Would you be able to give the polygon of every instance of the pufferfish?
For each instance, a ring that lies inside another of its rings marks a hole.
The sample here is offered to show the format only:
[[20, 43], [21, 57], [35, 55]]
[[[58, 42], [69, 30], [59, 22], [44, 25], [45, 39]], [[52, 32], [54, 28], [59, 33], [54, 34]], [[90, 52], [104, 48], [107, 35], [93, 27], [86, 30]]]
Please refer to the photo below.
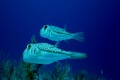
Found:
[[[45, 25], [41, 28], [43, 29], [40, 29], [40, 33], [41, 37], [43, 37], [53, 41], [60, 41], [65, 40], [74, 39], [79, 41], [83, 41], [84, 40], [83, 33], [84, 32], [71, 33], [65, 30], [67, 29], [63, 28], [65, 29], [61, 28], [60, 28], [56, 26], [49, 25]], [[66, 26], [65, 25], [65, 27], [66, 27]]]
[[50, 64], [54, 62], [56, 62], [60, 60], [69, 59], [73, 59], [86, 58], [86, 54], [84, 53], [75, 52], [69, 51], [65, 51], [56, 47], [53, 45], [46, 43], [38, 43], [32, 44], [33, 43], [29, 44], [28, 44], [26, 49], [24, 50], [23, 55], [23, 60], [26, 62], [30, 63], [43, 64]]

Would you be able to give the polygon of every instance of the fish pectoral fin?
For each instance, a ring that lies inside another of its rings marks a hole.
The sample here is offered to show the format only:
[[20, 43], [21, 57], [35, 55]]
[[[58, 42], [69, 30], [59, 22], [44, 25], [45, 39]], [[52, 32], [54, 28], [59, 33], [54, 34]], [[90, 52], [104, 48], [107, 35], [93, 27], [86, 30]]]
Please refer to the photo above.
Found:
[[55, 47], [58, 47], [60, 43], [58, 40], [55, 45]]
[[69, 44], [68, 40], [63, 40], [68, 44]]

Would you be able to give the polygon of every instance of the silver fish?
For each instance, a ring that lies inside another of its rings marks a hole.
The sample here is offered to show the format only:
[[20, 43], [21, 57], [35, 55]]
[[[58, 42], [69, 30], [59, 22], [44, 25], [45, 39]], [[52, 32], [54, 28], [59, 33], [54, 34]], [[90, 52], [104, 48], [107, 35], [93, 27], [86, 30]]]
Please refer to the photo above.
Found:
[[46, 43], [37, 43], [33, 44], [28, 44], [26, 49], [24, 50], [23, 55], [23, 60], [26, 62], [30, 63], [43, 64], [50, 64], [59, 60], [68, 59], [84, 58], [86, 58], [86, 54], [77, 52], [65, 51], [58, 48], [53, 45]]
[[45, 38], [47, 38], [53, 41], [60, 41], [65, 40], [74, 39], [79, 41], [83, 41], [84, 40], [83, 33], [84, 32], [80, 32], [74, 33], [73, 34], [68, 32], [64, 29], [60, 28], [56, 26], [48, 25], [44, 25], [40, 31], [40, 35]]

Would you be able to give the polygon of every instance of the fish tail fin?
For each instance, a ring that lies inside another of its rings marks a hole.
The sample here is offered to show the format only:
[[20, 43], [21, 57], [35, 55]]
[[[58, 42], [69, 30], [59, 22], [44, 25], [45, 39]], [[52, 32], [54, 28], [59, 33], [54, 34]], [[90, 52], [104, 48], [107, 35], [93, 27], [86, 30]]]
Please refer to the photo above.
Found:
[[84, 40], [84, 32], [78, 32], [73, 34], [73, 39], [83, 42]]
[[87, 56], [87, 54], [78, 52], [69, 52], [71, 53], [71, 57], [69, 58], [73, 59], [86, 58]]

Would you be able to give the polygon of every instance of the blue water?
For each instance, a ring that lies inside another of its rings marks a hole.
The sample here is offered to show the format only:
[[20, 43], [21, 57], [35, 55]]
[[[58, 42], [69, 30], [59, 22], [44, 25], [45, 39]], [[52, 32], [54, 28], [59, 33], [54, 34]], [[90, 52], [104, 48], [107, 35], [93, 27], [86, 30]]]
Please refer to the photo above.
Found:
[[25, 49], [27, 44], [30, 42], [31, 36], [35, 35], [36, 39], [40, 42], [47, 42], [52, 44], [56, 43], [40, 37], [39, 32], [43, 25], [46, 24], [54, 25], [63, 28], [66, 23], [67, 27], [67, 31], [74, 33], [75, 32], [83, 31], [85, 34], [85, 40], [84, 42], [80, 42], [73, 40], [68, 40], [69, 44], [65, 43], [64, 41], [60, 43], [60, 48], [67, 50], [75, 51], [84, 52], [88, 54], [88, 58], [80, 60], [64, 60], [60, 62], [64, 63], [66, 61], [71, 65], [73, 70], [75, 71], [80, 70], [87, 70], [92, 73], [100, 74], [101, 71], [103, 71], [103, 75], [109, 80], [119, 80], [120, 68], [119, 56], [120, 54], [119, 47], [118, 43], [120, 35], [119, 36], [120, 18], [120, 5], [119, 1], [115, 0], [18, 0], [20, 1], [14, 0], [6, 0], [2, 1], [2, 0], [0, 2], [0, 37], [1, 35], [0, 42], [0, 49], [6, 52], [6, 53], [10, 53], [10, 57], [11, 59], [19, 61], [21, 58], [23, 50]]

